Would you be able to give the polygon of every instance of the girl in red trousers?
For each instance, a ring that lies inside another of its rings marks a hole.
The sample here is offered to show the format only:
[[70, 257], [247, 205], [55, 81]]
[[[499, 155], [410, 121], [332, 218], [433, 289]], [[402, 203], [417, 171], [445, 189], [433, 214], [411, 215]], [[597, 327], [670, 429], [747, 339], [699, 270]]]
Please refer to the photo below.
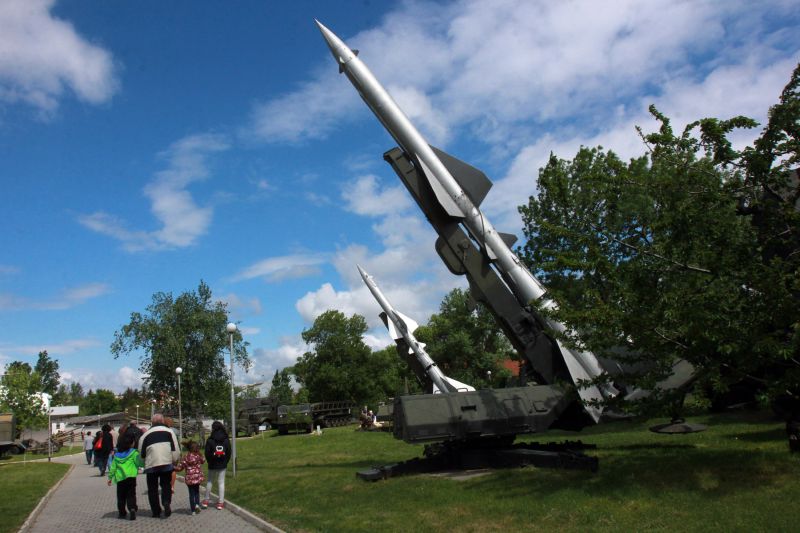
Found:
[[200, 452], [200, 445], [196, 442], [190, 441], [187, 446], [189, 451], [184, 457], [180, 459], [176, 467], [175, 471], [181, 471], [185, 470], [185, 483], [189, 491], [190, 509], [190, 514], [200, 514], [200, 484], [205, 480], [202, 470], [202, 465], [206, 460]]

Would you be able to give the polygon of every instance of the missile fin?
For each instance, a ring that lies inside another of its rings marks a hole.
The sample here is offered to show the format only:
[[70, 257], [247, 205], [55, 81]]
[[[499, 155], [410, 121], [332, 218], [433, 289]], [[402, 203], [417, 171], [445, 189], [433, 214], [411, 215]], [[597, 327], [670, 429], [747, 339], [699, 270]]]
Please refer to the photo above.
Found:
[[414, 320], [406, 316], [399, 311], [395, 311], [396, 316], [402, 320], [405, 324], [407, 328], [408, 332], [413, 334], [419, 326]]
[[475, 388], [470, 385], [461, 382], [452, 378], [443, 375], [443, 379], [447, 385], [453, 387], [453, 392], [475, 391]]
[[432, 189], [440, 205], [447, 213], [449, 215], [456, 218], [464, 218], [464, 214], [451, 197], [447, 193], [428, 167], [420, 158], [415, 156], [415, 158]]
[[431, 145], [431, 148], [457, 182], [470, 198], [475, 206], [479, 207], [493, 185], [489, 179], [482, 171]]
[[384, 312], [380, 312], [379, 316], [383, 322], [393, 340], [397, 340], [404, 337], [396, 329], [394, 325], [390, 319], [389, 321], [387, 314]]
[[516, 243], [517, 239], [515, 235], [507, 233], [498, 232], [498, 234], [505, 244], [510, 248]]

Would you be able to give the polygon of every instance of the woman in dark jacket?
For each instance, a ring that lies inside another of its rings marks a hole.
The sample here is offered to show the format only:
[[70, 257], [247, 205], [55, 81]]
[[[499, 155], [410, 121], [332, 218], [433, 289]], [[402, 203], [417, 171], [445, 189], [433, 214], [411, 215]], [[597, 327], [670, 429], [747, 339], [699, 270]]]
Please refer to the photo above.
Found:
[[108, 464], [109, 455], [113, 449], [113, 439], [110, 433], [112, 427], [107, 424], [102, 427], [102, 433], [98, 438], [101, 442], [100, 448], [95, 448], [95, 465], [99, 468], [101, 477], [105, 476], [106, 469]]
[[225, 472], [230, 458], [231, 448], [230, 440], [222, 422], [218, 421], [214, 421], [212, 425], [212, 430], [211, 435], [207, 440], [205, 444], [205, 457], [208, 467], [208, 478], [205, 493], [205, 498], [201, 503], [201, 507], [205, 509], [209, 504], [209, 500], [214, 480], [216, 480], [219, 498], [216, 504], [216, 509], [224, 509]]

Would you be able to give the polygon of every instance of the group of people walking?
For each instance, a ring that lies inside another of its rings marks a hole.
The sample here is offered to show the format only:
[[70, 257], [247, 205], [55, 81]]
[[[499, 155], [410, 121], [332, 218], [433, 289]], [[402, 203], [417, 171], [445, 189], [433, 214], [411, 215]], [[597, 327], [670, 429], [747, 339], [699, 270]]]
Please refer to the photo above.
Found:
[[[154, 414], [150, 428], [144, 433], [134, 424], [121, 426], [117, 437], [110, 426], [106, 425], [93, 437], [88, 432], [84, 439], [84, 447], [88, 464], [92, 464], [92, 459], [103, 477], [108, 469], [108, 484], [117, 483], [117, 506], [120, 518], [135, 520], [138, 509], [136, 498], [137, 477], [142, 470], [146, 476], [148, 499], [153, 518], [168, 518], [172, 513], [172, 497], [177, 472], [185, 471], [184, 480], [189, 492], [190, 514], [197, 514], [208, 507], [213, 486], [216, 482], [219, 498], [216, 504], [217, 509], [224, 509], [225, 474], [231, 453], [230, 439], [221, 421], [213, 421], [211, 434], [205, 443], [202, 454], [200, 442], [190, 440], [186, 445], [187, 453], [182, 456], [178, 438], [162, 414]], [[204, 463], [209, 467], [204, 499], [200, 501], [200, 485], [206, 480], [202, 467]]]

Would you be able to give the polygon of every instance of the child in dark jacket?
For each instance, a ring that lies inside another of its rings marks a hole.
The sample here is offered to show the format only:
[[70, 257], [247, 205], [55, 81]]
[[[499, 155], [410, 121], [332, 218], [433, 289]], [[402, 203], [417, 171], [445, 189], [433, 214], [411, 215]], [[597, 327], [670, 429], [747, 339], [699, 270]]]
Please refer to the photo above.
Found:
[[199, 514], [200, 510], [200, 484], [205, 480], [202, 470], [202, 464], [206, 461], [200, 451], [200, 445], [196, 442], [190, 441], [187, 446], [189, 451], [178, 463], [175, 469], [177, 471], [181, 471], [185, 470], [185, 483], [189, 492], [190, 506], [190, 510], [191, 514]]
[[208, 463], [208, 474], [209, 478], [206, 486], [205, 497], [201, 505], [204, 509], [208, 507], [210, 494], [212, 489], [212, 482], [216, 480], [218, 492], [218, 501], [215, 507], [220, 510], [224, 508], [225, 478], [226, 470], [231, 453], [231, 449], [230, 440], [222, 422], [218, 421], [214, 421], [212, 425], [212, 432], [205, 445], [205, 457]]
[[[112, 481], [117, 483], [117, 502], [119, 518], [125, 518], [128, 514], [130, 520], [135, 520], [138, 508], [136, 498], [136, 490], [138, 470], [143, 465], [137, 449], [133, 448], [133, 439], [128, 435], [122, 435], [117, 444], [117, 451], [113, 454], [108, 473], [108, 485], [111, 486]], [[128, 512], [126, 514], [126, 503]]]

